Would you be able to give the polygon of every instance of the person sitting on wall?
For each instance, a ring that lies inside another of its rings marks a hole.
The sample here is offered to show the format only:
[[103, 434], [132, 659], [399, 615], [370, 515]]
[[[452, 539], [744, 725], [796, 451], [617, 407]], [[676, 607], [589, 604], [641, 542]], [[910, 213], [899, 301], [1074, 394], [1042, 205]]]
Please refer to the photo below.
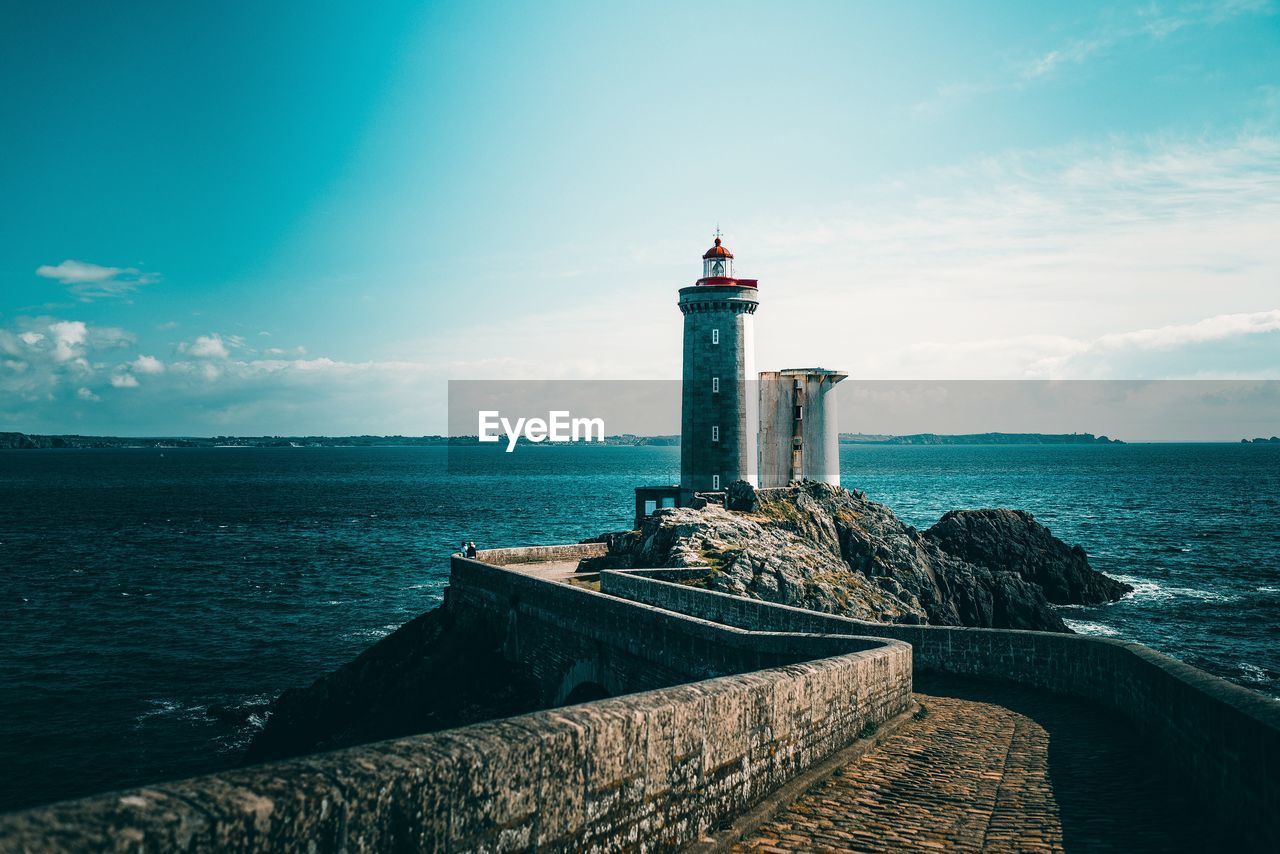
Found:
[[473, 559], [477, 557], [477, 548], [474, 541], [470, 541], [465, 544], [464, 553], [465, 557]]

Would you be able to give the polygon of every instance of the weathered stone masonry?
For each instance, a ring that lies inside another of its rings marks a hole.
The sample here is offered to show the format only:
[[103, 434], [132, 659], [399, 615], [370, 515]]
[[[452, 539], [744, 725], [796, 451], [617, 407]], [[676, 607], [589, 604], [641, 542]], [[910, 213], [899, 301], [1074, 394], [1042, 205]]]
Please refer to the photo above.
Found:
[[1040, 632], [928, 626], [903, 626], [872, 623], [708, 591], [673, 582], [694, 579], [706, 573], [704, 569], [676, 570], [607, 571], [601, 574], [601, 589], [633, 600], [743, 628], [801, 632], [844, 632], [898, 639], [912, 644], [917, 669], [1008, 680], [1093, 701], [1127, 721], [1196, 793], [1225, 836], [1247, 850], [1273, 850], [1280, 838], [1280, 704], [1138, 644], [1108, 639]]
[[660, 850], [686, 843], [748, 809], [783, 784], [850, 744], [867, 726], [896, 716], [910, 706], [913, 661], [923, 669], [1017, 682], [1089, 700], [1127, 720], [1197, 795], [1227, 845], [1269, 851], [1280, 836], [1280, 712], [1274, 702], [1134, 644], [1051, 633], [874, 624], [721, 594], [673, 582], [694, 580], [707, 570], [602, 571], [600, 593], [493, 564], [534, 560], [568, 562], [600, 552], [596, 545], [485, 552], [483, 561], [454, 558], [446, 605], [493, 622], [504, 635], [507, 654], [536, 668], [551, 702], [585, 679], [611, 690], [655, 690], [466, 727], [58, 804], [0, 817], [0, 851], [87, 850], [521, 850], [533, 847], [582, 850]]
[[909, 708], [911, 688], [911, 649], [899, 642], [827, 634], [811, 636], [737, 629], [455, 557], [447, 607], [480, 608], [509, 625], [509, 654], [530, 660], [549, 653], [554, 640], [573, 650], [574, 660], [547, 658], [552, 680], [595, 654], [610, 677], [669, 684], [721, 672], [754, 671], [468, 727], [65, 803], [0, 817], [0, 850], [389, 850], [517, 850], [532, 846], [602, 850], [671, 848], [740, 812], [789, 779], [852, 741], [867, 725], [882, 722]]

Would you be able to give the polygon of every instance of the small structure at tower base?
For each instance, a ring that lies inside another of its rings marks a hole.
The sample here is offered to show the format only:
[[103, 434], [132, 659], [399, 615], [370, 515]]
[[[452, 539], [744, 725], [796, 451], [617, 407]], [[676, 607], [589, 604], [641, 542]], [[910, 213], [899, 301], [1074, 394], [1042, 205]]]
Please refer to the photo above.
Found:
[[634, 528], [638, 529], [642, 527], [645, 521], [660, 509], [682, 506], [680, 501], [681, 489], [679, 484], [655, 486], [641, 486], [635, 488], [635, 507]]

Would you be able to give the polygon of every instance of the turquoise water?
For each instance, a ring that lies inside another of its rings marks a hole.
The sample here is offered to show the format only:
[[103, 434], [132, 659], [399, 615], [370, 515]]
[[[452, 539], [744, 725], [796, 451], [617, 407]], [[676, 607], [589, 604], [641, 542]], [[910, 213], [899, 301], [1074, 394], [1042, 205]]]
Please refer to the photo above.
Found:
[[[284, 688], [308, 683], [439, 601], [447, 576], [447, 555], [464, 537], [485, 546], [560, 543], [630, 526], [633, 485], [670, 482], [678, 477], [678, 447], [539, 447], [510, 453], [476, 448], [198, 449], [0, 452], [0, 601], [6, 621], [0, 644], [0, 809], [228, 767], [260, 724], [266, 701]], [[1135, 584], [1136, 592], [1118, 604], [1063, 613], [1079, 631], [1137, 640], [1245, 685], [1280, 695], [1280, 445], [1126, 445], [1122, 446], [847, 446], [842, 453], [843, 482], [892, 507], [907, 521], [924, 529], [949, 508], [1003, 506], [1029, 509], [1060, 536], [1087, 549], [1095, 567]], [[449, 453], [474, 454], [464, 476], [449, 474]]]

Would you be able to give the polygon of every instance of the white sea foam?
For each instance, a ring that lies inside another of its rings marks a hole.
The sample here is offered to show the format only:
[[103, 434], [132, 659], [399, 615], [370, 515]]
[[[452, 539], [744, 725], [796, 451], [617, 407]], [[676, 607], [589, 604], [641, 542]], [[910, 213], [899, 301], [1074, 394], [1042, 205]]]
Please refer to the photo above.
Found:
[[346, 637], [350, 639], [365, 640], [380, 640], [393, 632], [400, 627], [400, 624], [390, 624], [381, 627], [357, 630], [347, 633]]
[[1103, 636], [1109, 637], [1118, 635], [1119, 631], [1103, 624], [1078, 620], [1064, 619], [1064, 623], [1075, 632], [1086, 635]]
[[1261, 667], [1249, 662], [1240, 662], [1238, 665], [1239, 669], [1249, 678], [1259, 682], [1267, 682], [1267, 674]]
[[154, 698], [147, 701], [151, 707], [134, 718], [135, 724], [141, 724], [150, 718], [161, 717], [178, 717], [186, 719], [196, 719], [206, 716], [209, 706], [200, 704], [184, 704], [173, 698]]
[[1117, 574], [1113, 577], [1134, 587], [1134, 591], [1125, 597], [1135, 600], [1154, 600], [1158, 601], [1180, 598], [1192, 599], [1209, 602], [1228, 602], [1238, 600], [1239, 596], [1208, 590], [1178, 586], [1167, 586], [1151, 580]]
[[135, 718], [140, 721], [150, 717], [172, 713], [180, 707], [179, 701], [172, 699], [163, 698], [147, 700], [151, 707]]

